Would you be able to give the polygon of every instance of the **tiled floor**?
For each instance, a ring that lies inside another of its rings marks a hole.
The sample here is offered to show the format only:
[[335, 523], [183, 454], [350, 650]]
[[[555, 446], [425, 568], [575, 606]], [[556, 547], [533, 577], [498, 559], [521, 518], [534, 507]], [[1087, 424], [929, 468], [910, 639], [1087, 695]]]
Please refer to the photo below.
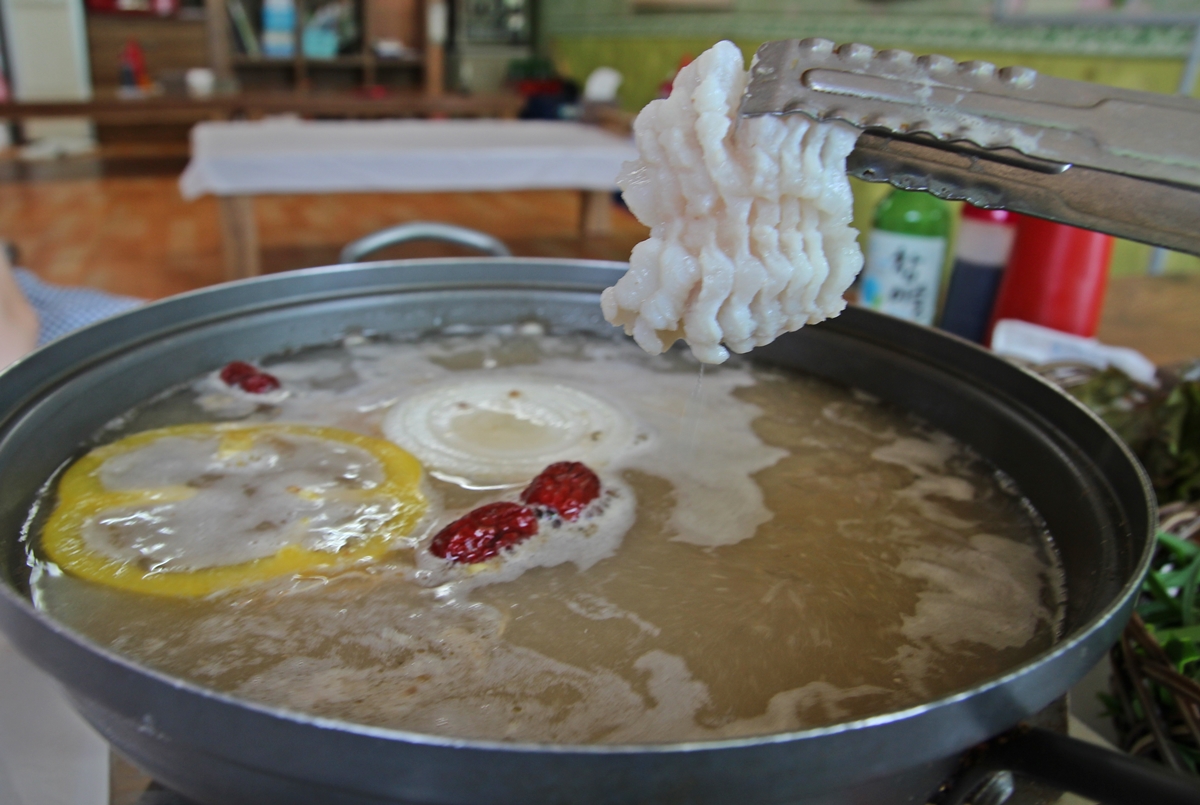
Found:
[[[86, 285], [124, 294], [157, 298], [219, 282], [224, 278], [216, 202], [210, 198], [186, 203], [178, 193], [175, 180], [185, 161], [181, 154], [120, 155], [104, 160], [83, 159], [31, 166], [0, 160], [0, 236], [17, 242], [24, 264], [50, 282]], [[376, 194], [260, 197], [256, 206], [264, 269], [272, 271], [334, 263], [342, 245], [368, 232], [408, 220], [437, 220], [477, 228], [503, 239], [517, 255], [625, 260], [647, 230], [623, 210], [614, 210], [614, 233], [604, 238], [578, 237], [579, 194], [557, 190], [501, 193]], [[1160, 364], [1200, 356], [1200, 274], [1162, 278], [1124, 277], [1113, 279], [1099, 335], [1106, 342], [1135, 347]], [[379, 257], [466, 254], [451, 247], [411, 243]]]
[[[224, 278], [217, 204], [211, 197], [188, 203], [180, 197], [176, 184], [177, 171], [163, 172], [177, 161], [143, 162], [153, 175], [99, 175], [72, 164], [43, 169], [31, 179], [0, 168], [0, 236], [18, 244], [22, 263], [50, 282], [85, 285], [125, 294], [157, 298], [219, 282]], [[410, 219], [442, 221], [477, 228], [503, 239], [517, 255], [626, 260], [633, 245], [646, 236], [646, 230], [624, 210], [614, 210], [613, 235], [583, 239], [578, 234], [580, 194], [564, 190], [494, 193], [363, 194], [259, 197], [255, 204], [265, 271], [333, 264], [341, 247], [358, 236]], [[379, 257], [451, 255], [469, 252], [435, 244], [409, 244]]]

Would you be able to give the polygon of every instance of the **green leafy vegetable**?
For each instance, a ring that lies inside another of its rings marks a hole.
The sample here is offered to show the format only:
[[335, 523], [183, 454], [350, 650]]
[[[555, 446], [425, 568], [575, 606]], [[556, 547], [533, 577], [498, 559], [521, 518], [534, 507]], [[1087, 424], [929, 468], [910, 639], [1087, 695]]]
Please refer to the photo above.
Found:
[[1164, 373], [1161, 387], [1156, 389], [1139, 384], [1115, 368], [1108, 369], [1067, 390], [1101, 417], [1135, 452], [1150, 476], [1161, 503], [1200, 499], [1200, 375], [1200, 364], [1177, 373]]
[[1159, 388], [1140, 385], [1116, 369], [1084, 373], [1085, 380], [1068, 384], [1066, 390], [1098, 414], [1137, 455], [1153, 483], [1160, 504], [1163, 529], [1157, 533], [1158, 547], [1136, 608], [1137, 615], [1126, 628], [1124, 638], [1112, 655], [1112, 695], [1100, 696], [1120, 733], [1122, 747], [1196, 772], [1200, 765], [1200, 543], [1200, 489], [1200, 361], [1178, 372], [1161, 372]]

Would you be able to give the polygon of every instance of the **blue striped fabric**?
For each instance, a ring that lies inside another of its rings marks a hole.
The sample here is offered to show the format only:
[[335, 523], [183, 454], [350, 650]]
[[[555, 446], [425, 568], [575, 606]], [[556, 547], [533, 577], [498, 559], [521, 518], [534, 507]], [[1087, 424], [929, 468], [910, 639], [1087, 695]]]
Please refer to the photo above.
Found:
[[110, 294], [86, 288], [57, 286], [43, 282], [26, 269], [14, 269], [17, 282], [39, 316], [39, 346], [77, 329], [144, 304], [144, 300]]

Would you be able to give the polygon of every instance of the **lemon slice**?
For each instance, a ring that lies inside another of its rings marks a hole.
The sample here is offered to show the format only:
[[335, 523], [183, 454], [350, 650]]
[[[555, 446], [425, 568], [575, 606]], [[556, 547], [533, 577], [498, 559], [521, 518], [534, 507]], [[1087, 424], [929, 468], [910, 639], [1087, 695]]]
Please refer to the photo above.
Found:
[[58, 502], [43, 531], [40, 545], [48, 558], [73, 575], [131, 591], [178, 597], [202, 596], [289, 574], [333, 570], [362, 560], [378, 558], [414, 530], [429, 505], [420, 487], [421, 466], [412, 455], [384, 440], [334, 428], [293, 425], [192, 424], [147, 431], [92, 450], [66, 470], [58, 486]]

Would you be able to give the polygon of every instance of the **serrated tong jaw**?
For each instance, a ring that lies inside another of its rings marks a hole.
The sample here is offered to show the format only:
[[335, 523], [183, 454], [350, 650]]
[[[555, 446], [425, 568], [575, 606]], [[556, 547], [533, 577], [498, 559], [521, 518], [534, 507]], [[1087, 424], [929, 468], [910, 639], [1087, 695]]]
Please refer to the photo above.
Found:
[[855, 43], [838, 46], [822, 38], [765, 43], [755, 56], [741, 110], [744, 117], [801, 113], [818, 120], [839, 120], [864, 130], [846, 165], [851, 175], [868, 181], [883, 182], [989, 208], [1003, 208], [1200, 255], [1200, 103], [1189, 99], [1120, 89], [1044, 76], [1026, 67], [1003, 67], [980, 61], [957, 62], [945, 56], [876, 49]]

